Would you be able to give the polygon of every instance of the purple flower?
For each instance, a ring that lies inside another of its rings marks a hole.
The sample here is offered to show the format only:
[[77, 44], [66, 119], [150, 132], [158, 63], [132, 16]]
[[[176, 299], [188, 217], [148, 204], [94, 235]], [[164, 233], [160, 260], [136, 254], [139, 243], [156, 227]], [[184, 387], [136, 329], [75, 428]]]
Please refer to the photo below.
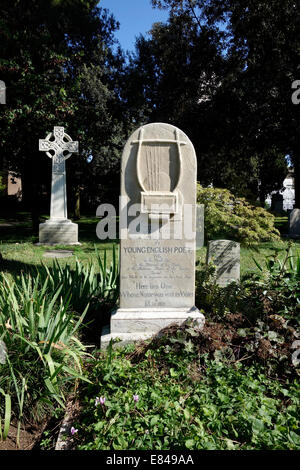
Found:
[[95, 402], [95, 406], [98, 406], [100, 403], [100, 405], [104, 405], [106, 400], [106, 398], [104, 397], [96, 397]]
[[71, 433], [71, 435], [73, 435], [78, 432], [78, 429], [76, 429], [72, 426], [70, 431]]
[[136, 404], [139, 400], [139, 395], [133, 395], [133, 399]]

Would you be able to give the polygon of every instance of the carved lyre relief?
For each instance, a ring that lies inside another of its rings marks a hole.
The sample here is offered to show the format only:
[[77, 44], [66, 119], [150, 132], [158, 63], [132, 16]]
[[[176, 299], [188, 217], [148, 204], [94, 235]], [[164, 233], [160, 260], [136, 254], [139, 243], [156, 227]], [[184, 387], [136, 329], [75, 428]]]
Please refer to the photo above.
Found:
[[149, 214], [149, 218], [167, 218], [179, 213], [179, 195], [178, 186], [180, 181], [182, 169], [182, 163], [181, 146], [188, 143], [180, 140], [178, 130], [174, 129], [175, 139], [150, 139], [144, 138], [144, 128], [142, 127], [139, 134], [139, 139], [131, 143], [138, 145], [137, 154], [137, 176], [141, 189], [141, 213]]

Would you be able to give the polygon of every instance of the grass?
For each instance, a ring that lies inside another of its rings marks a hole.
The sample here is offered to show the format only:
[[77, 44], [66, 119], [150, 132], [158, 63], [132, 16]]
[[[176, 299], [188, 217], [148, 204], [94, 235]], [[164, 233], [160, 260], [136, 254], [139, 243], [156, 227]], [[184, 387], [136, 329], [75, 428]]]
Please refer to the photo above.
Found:
[[[37, 246], [38, 237], [33, 234], [30, 220], [29, 213], [18, 213], [16, 217], [8, 218], [0, 217], [0, 251], [4, 259], [3, 271], [9, 273], [16, 273], [36, 265], [43, 263], [49, 266], [53, 264], [53, 259], [43, 257], [44, 253], [49, 250], [58, 249], [66, 249], [70, 250], [70, 246], [60, 245], [56, 245], [55, 247]], [[95, 245], [100, 254], [107, 250], [107, 262], [111, 261], [111, 253], [113, 245], [118, 241], [100, 241], [96, 235], [96, 228], [98, 220], [96, 217], [84, 217], [76, 222], [79, 226], [79, 235], [81, 246], [72, 246], [73, 255], [72, 257], [60, 259], [59, 263], [63, 266], [67, 264], [74, 268], [76, 262], [76, 258], [83, 262], [87, 262], [91, 260], [95, 254]], [[6, 224], [13, 224], [7, 227]]]
[[[268, 242], [262, 243], [258, 245], [254, 248], [249, 248], [241, 246], [240, 257], [241, 255], [241, 276], [247, 273], [252, 272], [258, 272], [258, 269], [253, 259], [253, 256], [260, 264], [264, 264], [265, 257], [268, 256], [273, 255], [277, 252], [286, 249], [288, 246], [288, 240], [283, 240], [280, 242]], [[207, 247], [205, 246], [197, 251], [197, 259], [202, 262], [205, 262], [206, 257], [206, 253]], [[293, 247], [293, 254], [300, 254], [300, 242], [295, 240]]]
[[[50, 267], [54, 261], [50, 258], [43, 258], [44, 253], [50, 249], [70, 249], [70, 247], [62, 245], [54, 247], [36, 246], [38, 239], [33, 233], [31, 227], [30, 214], [25, 212], [20, 212], [11, 217], [0, 216], [0, 247], [0, 251], [4, 259], [3, 271], [8, 273], [19, 272], [33, 265], [40, 265], [42, 262]], [[75, 222], [79, 224], [79, 239], [82, 245], [71, 247], [74, 256], [68, 258], [60, 259], [59, 263], [63, 266], [67, 264], [74, 268], [76, 262], [76, 258], [84, 262], [88, 262], [93, 258], [95, 251], [94, 247], [96, 246], [101, 255], [107, 250], [107, 262], [111, 261], [111, 251], [114, 244], [118, 244], [118, 240], [109, 241], [100, 241], [97, 237], [96, 232], [96, 228], [99, 218], [84, 216], [80, 220]], [[253, 260], [253, 256], [259, 263], [263, 263], [266, 256], [270, 256], [278, 251], [287, 248], [288, 240], [283, 238], [281, 242], [272, 243], [268, 242], [259, 244], [255, 249], [241, 247], [241, 275], [250, 272], [257, 272], [257, 266]], [[197, 259], [204, 262], [206, 257], [206, 245], [197, 251]], [[293, 250], [295, 254], [300, 254], [300, 241], [295, 241]], [[279, 225], [287, 223], [287, 217], [281, 217], [276, 219]], [[11, 222], [11, 226], [1, 226]]]
[[275, 226], [280, 232], [281, 233], [287, 233], [288, 231], [288, 216], [276, 216], [275, 219]]

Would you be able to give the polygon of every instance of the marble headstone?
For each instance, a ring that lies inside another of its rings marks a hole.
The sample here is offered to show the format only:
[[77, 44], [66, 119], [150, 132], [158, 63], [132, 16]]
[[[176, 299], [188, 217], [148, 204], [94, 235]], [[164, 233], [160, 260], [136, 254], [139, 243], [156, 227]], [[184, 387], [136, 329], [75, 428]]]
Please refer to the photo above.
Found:
[[298, 208], [294, 208], [289, 215], [289, 234], [291, 237], [300, 238], [300, 209]]
[[78, 245], [78, 225], [72, 222], [67, 217], [66, 173], [65, 160], [71, 157], [72, 153], [78, 153], [78, 142], [74, 142], [68, 134], [65, 134], [63, 127], [54, 127], [54, 132], [49, 134], [45, 140], [39, 140], [39, 150], [45, 152], [48, 157], [52, 159], [52, 177], [51, 194], [50, 219], [39, 226], [39, 244], [54, 245]]
[[122, 157], [121, 178], [120, 229], [120, 308], [112, 314], [109, 334], [102, 335], [100, 347], [105, 348], [112, 338], [120, 338], [123, 343], [149, 338], [163, 328], [173, 323], [180, 324], [189, 318], [195, 319], [200, 328], [204, 323], [204, 317], [195, 306], [195, 259], [196, 237], [196, 155], [192, 144], [186, 135], [179, 129], [169, 124], [153, 123], [144, 126], [135, 131], [126, 143]]
[[239, 282], [240, 278], [240, 244], [236, 242], [228, 240], [215, 240], [208, 242], [207, 257], [207, 263], [212, 262], [216, 267], [216, 271], [215, 275], [216, 283], [221, 287], [227, 286], [230, 282], [234, 281]]
[[204, 246], [204, 204], [199, 204], [197, 205], [196, 222], [196, 245], [197, 249], [198, 249]]

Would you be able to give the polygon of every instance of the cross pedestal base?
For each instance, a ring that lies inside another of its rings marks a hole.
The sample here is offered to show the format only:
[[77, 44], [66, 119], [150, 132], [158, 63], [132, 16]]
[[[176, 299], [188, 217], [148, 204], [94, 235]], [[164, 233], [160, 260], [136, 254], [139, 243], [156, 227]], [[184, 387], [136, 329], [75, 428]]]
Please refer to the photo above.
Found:
[[44, 223], [39, 225], [39, 244], [52, 245], [81, 245], [78, 241], [78, 225], [74, 223], [67, 219], [60, 221], [50, 219]]

